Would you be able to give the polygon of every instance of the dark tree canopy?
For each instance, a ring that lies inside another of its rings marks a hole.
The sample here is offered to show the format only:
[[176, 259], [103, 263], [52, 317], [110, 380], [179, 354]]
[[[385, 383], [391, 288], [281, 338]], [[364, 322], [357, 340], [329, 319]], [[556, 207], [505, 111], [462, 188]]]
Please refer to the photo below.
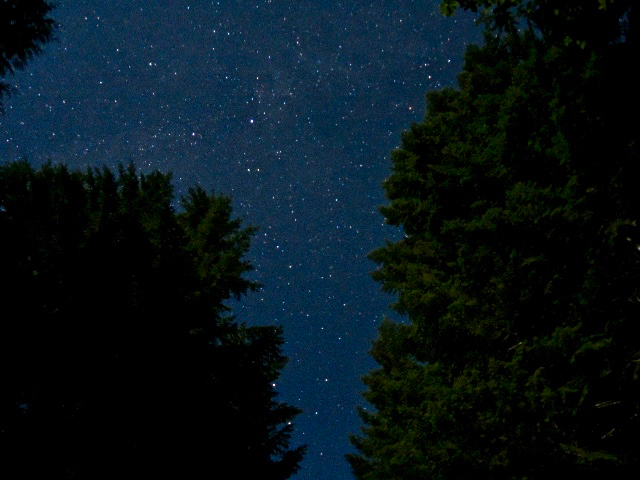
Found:
[[[442, 0], [441, 7], [444, 13], [451, 14], [458, 8], [481, 13], [480, 20], [495, 34], [514, 34], [526, 27], [535, 31], [545, 38], [545, 42], [564, 46], [575, 45], [582, 49], [608, 45], [612, 42], [629, 41], [630, 23], [637, 21], [637, 8], [635, 0]], [[633, 42], [637, 41], [637, 33], [634, 34]]]
[[171, 176], [156, 172], [140, 176], [132, 166], [117, 171], [92, 169], [87, 174], [48, 164], [36, 172], [26, 161], [0, 166], [0, 460], [0, 477], [15, 479], [52, 478], [86, 479], [137, 478], [261, 478], [284, 480], [297, 470], [305, 448], [290, 449], [291, 421], [300, 410], [275, 400], [274, 382], [287, 361], [282, 355], [282, 329], [274, 327], [247, 327], [236, 322], [223, 302], [232, 297], [238, 298], [258, 286], [243, 276], [252, 266], [244, 259], [253, 230], [232, 217], [230, 199], [195, 188], [182, 200], [183, 212], [174, 212]]
[[[369, 390], [363, 396], [375, 409], [359, 411], [365, 424], [362, 435], [351, 438], [359, 453], [347, 456], [357, 478], [364, 480], [391, 479], [465, 479], [634, 478], [640, 466], [640, 206], [638, 151], [640, 124], [626, 112], [635, 112], [640, 105], [632, 64], [638, 53], [631, 2], [606, 2], [607, 10], [597, 8], [599, 2], [516, 1], [458, 2], [465, 7], [488, 6], [493, 16], [506, 7], [521, 7], [520, 29], [497, 31], [491, 22], [484, 47], [470, 46], [458, 88], [429, 92], [426, 118], [403, 135], [402, 147], [392, 153], [393, 171], [384, 184], [389, 204], [381, 209], [389, 224], [404, 228], [405, 238], [374, 251], [371, 256], [381, 267], [373, 274], [386, 291], [398, 294], [395, 310], [409, 317], [406, 325], [384, 321], [370, 353], [380, 366], [363, 378]], [[581, 9], [585, 9], [566, 30], [575, 41], [558, 41], [554, 23], [545, 16], [552, 7]], [[613, 3], [618, 31], [600, 41], [601, 32], [583, 28], [583, 18], [608, 20]]]
[[[0, 79], [12, 74], [17, 70], [21, 70], [33, 56], [41, 52], [43, 46], [51, 40], [55, 23], [49, 15], [54, 7], [53, 3], [45, 0], [1, 0], [0, 5]], [[10, 85], [0, 80], [0, 110], [2, 106], [2, 97], [11, 91]]]

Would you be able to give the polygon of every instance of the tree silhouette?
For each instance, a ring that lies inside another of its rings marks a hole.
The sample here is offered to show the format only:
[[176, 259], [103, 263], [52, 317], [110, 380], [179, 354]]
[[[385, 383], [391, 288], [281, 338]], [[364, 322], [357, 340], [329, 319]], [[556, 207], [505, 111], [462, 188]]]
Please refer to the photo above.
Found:
[[252, 267], [244, 258], [254, 228], [242, 228], [240, 220], [232, 218], [230, 199], [193, 188], [182, 201], [183, 212], [174, 212], [171, 176], [157, 172], [140, 176], [132, 165], [115, 173], [106, 168], [82, 173], [47, 164], [36, 172], [25, 161], [0, 167], [0, 382], [0, 475], [4, 478], [145, 478], [149, 477], [200, 478], [225, 472], [225, 479], [259, 471], [265, 478], [286, 479], [297, 470], [305, 448], [289, 449], [291, 421], [300, 410], [275, 400], [274, 382], [287, 360], [281, 355], [282, 330], [275, 327], [247, 327], [234, 320], [224, 302], [231, 297], [239, 298], [258, 285], [242, 277]]
[[[363, 377], [368, 389], [364, 397], [375, 409], [362, 409], [363, 435], [351, 437], [359, 453], [347, 456], [358, 479], [525, 479], [564, 476], [568, 478], [635, 478], [639, 464], [640, 347], [637, 317], [640, 313], [640, 270], [637, 165], [638, 123], [624, 113], [638, 108], [638, 94], [628, 62], [638, 54], [631, 2], [613, 2], [628, 7], [604, 41], [600, 30], [588, 36], [581, 22], [599, 13], [608, 26], [610, 12], [598, 9], [598, 2], [513, 1], [460, 3], [492, 6], [488, 16], [523, 5], [517, 29], [510, 30], [494, 16], [483, 47], [470, 46], [458, 87], [428, 93], [426, 118], [403, 135], [402, 147], [392, 153], [393, 171], [384, 184], [389, 204], [381, 209], [388, 223], [404, 228], [405, 237], [370, 254], [381, 267], [373, 274], [386, 291], [399, 295], [394, 309], [409, 318], [407, 325], [384, 321], [371, 351], [380, 368]], [[545, 22], [554, 4], [561, 11], [571, 5], [578, 20], [553, 14], [553, 26]], [[556, 35], [562, 18], [568, 22], [569, 42]]]
[[[43, 46], [51, 40], [55, 25], [54, 21], [49, 15], [55, 6], [51, 2], [43, 0], [5, 0], [0, 3], [0, 79], [12, 74], [17, 70], [23, 69], [32, 57], [41, 52]], [[12, 92], [9, 83], [0, 81], [0, 112], [3, 108], [2, 97]]]

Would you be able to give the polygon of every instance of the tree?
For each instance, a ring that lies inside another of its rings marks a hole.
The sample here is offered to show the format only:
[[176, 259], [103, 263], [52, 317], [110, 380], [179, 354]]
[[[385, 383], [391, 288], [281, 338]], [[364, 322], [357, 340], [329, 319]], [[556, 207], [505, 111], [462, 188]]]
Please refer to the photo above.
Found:
[[630, 24], [637, 21], [637, 9], [633, 0], [567, 0], [563, 2], [556, 0], [443, 0], [441, 6], [442, 11], [450, 16], [459, 8], [481, 13], [480, 20], [495, 34], [513, 34], [525, 27], [535, 30], [544, 37], [546, 42], [567, 46], [574, 44], [580, 48], [605, 46], [611, 42], [623, 39], [629, 42]]
[[[618, 32], [606, 41], [557, 42], [543, 17], [528, 17], [525, 8], [521, 30], [488, 31], [484, 47], [470, 46], [458, 88], [429, 92], [426, 118], [403, 135], [402, 147], [392, 153], [393, 171], [384, 184], [389, 204], [381, 209], [389, 224], [403, 227], [405, 237], [370, 254], [381, 267], [373, 274], [386, 291], [399, 295], [394, 310], [409, 317], [406, 325], [384, 321], [370, 354], [381, 366], [363, 378], [368, 389], [364, 396], [375, 410], [360, 409], [364, 435], [351, 437], [359, 453], [347, 456], [358, 479], [532, 479], [563, 475], [569, 478], [632, 478], [639, 466], [640, 344], [637, 318], [640, 308], [638, 208], [637, 121], [628, 121], [624, 110], [639, 107], [637, 90], [631, 81], [627, 59], [638, 54], [633, 23], [618, 22]], [[529, 6], [536, 15], [555, 4], [560, 10], [570, 2], [459, 2], [494, 6], [493, 14], [505, 5]], [[536, 21], [526, 29], [526, 20]]]
[[252, 266], [244, 259], [254, 228], [242, 228], [241, 221], [232, 217], [230, 199], [195, 188], [182, 200], [183, 212], [174, 212], [171, 176], [157, 172], [140, 176], [132, 165], [115, 173], [106, 168], [82, 173], [48, 163], [36, 172], [26, 161], [0, 166], [0, 383], [0, 475], [4, 478], [149, 478], [169, 475], [175, 478], [198, 478], [218, 472], [257, 473], [269, 479], [285, 480], [297, 470], [305, 447], [289, 448], [291, 421], [300, 410], [275, 400], [274, 382], [287, 360], [281, 355], [282, 329], [274, 327], [247, 327], [235, 321], [224, 302], [258, 287], [243, 276]]
[[[17, 70], [22, 70], [33, 56], [41, 52], [43, 46], [51, 40], [55, 26], [55, 22], [49, 15], [55, 6], [51, 2], [43, 0], [5, 0], [0, 3], [0, 79], [12, 74]], [[8, 83], [0, 81], [0, 111], [2, 107], [2, 96], [10, 93], [11, 89]]]

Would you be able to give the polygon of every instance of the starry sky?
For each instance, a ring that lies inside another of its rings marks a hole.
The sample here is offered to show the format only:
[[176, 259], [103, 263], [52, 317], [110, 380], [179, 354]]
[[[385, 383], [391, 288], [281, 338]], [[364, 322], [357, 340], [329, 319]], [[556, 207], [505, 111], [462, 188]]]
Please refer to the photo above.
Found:
[[10, 80], [20, 92], [5, 101], [6, 114], [0, 117], [0, 163], [27, 158], [37, 167], [49, 159], [75, 168], [133, 162], [144, 172], [156, 169], [173, 172], [177, 198], [193, 185], [232, 196], [236, 215], [259, 228], [248, 256], [255, 268], [249, 277], [264, 284], [261, 290], [231, 305], [239, 320], [252, 325], [275, 324], [285, 326], [285, 354], [291, 359], [278, 382], [279, 399], [305, 410], [296, 420], [292, 446], [308, 444], [309, 450], [295, 479], [354, 479], [343, 454], [352, 451], [347, 434], [359, 432], [360, 424], [355, 408], [363, 405], [361, 376], [376, 366], [367, 354], [379, 323], [392, 301], [369, 276], [375, 267], [366, 254], [401, 234], [385, 224], [377, 208], [385, 202], [381, 183], [390, 172], [390, 151], [399, 145], [401, 132], [424, 117], [426, 91], [454, 85], [465, 47], [482, 39], [470, 14], [446, 18], [438, 12], [438, 0], [75, 0], [57, 0], [53, 17], [60, 23], [55, 42]]

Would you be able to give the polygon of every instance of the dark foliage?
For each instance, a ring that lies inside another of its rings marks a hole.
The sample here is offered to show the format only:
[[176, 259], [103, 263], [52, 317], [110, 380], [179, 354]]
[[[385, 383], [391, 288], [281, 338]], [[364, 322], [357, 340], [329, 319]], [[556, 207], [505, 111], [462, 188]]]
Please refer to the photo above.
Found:
[[[427, 117], [404, 134], [402, 147], [393, 153], [393, 172], [384, 185], [390, 204], [381, 209], [389, 224], [403, 227], [406, 237], [377, 250], [371, 256], [381, 267], [373, 274], [386, 291], [399, 295], [394, 308], [411, 320], [405, 326], [384, 321], [371, 353], [381, 367], [363, 378], [368, 388], [364, 398], [376, 409], [361, 411], [364, 435], [351, 438], [360, 453], [347, 456], [358, 479], [533, 479], [562, 476], [566, 478], [635, 478], [640, 462], [640, 266], [638, 123], [626, 114], [640, 106], [631, 66], [638, 53], [631, 2], [511, 1], [501, 2], [460, 2], [464, 7], [488, 5], [490, 22], [485, 47], [469, 47], [458, 87], [429, 93]], [[505, 7], [519, 9], [519, 31], [495, 16]], [[573, 14], [547, 19], [554, 6], [562, 13], [571, 6]], [[607, 27], [603, 31], [591, 28], [599, 17]], [[568, 41], [555, 33], [565, 31]]]
[[251, 478], [286, 479], [297, 470], [305, 448], [289, 449], [291, 421], [300, 411], [275, 399], [274, 382], [287, 360], [281, 355], [282, 330], [275, 327], [245, 327], [234, 322], [223, 302], [231, 297], [238, 298], [258, 286], [242, 277], [252, 267], [244, 258], [253, 231], [232, 218], [230, 199], [194, 189], [182, 200], [184, 213], [176, 213], [172, 206], [173, 193], [169, 174], [138, 175], [134, 168], [91, 170], [85, 174], [48, 164], [36, 172], [25, 162], [0, 166], [0, 477], [10, 479], [57, 478], [81, 479], [142, 478]]
[[[43, 46], [51, 40], [55, 24], [54, 20], [49, 16], [54, 7], [53, 3], [45, 0], [1, 0], [0, 5], [0, 79], [12, 74], [17, 70], [21, 70], [33, 56], [41, 52]], [[10, 84], [0, 81], [0, 111], [2, 107], [2, 97], [11, 92]]]

